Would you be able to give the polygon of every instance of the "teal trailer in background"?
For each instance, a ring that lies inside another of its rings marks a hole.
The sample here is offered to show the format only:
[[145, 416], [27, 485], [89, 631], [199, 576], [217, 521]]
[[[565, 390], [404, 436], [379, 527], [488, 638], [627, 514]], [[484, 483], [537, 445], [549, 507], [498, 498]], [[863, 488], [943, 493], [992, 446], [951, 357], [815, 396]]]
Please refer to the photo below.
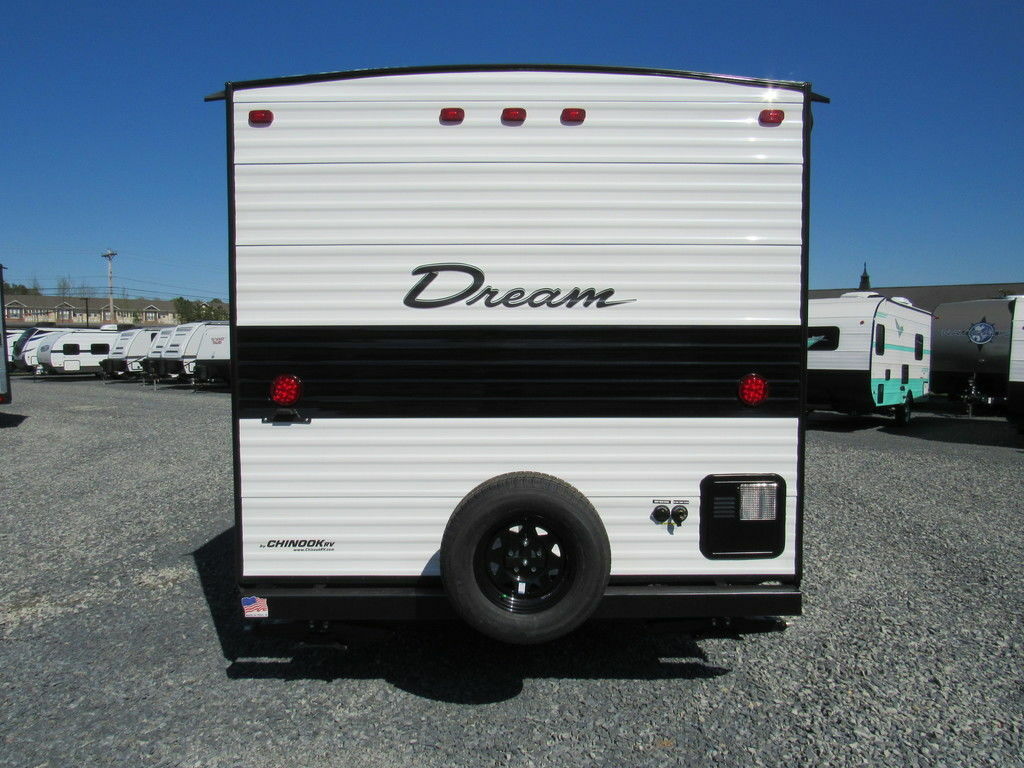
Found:
[[813, 408], [828, 408], [851, 414], [891, 413], [901, 425], [909, 422], [914, 404], [930, 393], [931, 313], [913, 306], [909, 300], [901, 297], [888, 298], [872, 292], [851, 292], [836, 298], [810, 300], [808, 314], [808, 405]]

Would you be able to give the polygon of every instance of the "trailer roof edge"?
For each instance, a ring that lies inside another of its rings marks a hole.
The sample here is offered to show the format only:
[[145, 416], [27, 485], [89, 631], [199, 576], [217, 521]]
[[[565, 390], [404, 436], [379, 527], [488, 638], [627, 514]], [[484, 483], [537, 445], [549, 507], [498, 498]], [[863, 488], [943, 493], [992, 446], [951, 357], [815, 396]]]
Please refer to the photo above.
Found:
[[771, 86], [805, 92], [812, 101], [829, 104], [829, 98], [811, 91], [811, 84], [806, 82], [772, 79], [654, 68], [543, 64], [481, 64], [477, 65], [448, 65], [350, 70], [229, 82], [225, 90], [206, 96], [204, 101], [218, 101], [226, 98], [227, 89], [239, 90], [277, 85], [294, 84], [398, 75], [499, 71], [553, 71], [648, 75], [696, 79], [745, 85]]

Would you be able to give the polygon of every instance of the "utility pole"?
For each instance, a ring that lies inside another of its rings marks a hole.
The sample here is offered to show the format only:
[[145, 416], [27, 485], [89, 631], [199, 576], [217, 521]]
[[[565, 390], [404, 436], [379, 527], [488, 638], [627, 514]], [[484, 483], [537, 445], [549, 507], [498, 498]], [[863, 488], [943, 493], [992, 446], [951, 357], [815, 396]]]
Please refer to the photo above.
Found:
[[109, 249], [100, 256], [108, 261], [108, 296], [110, 319], [111, 322], [116, 324], [116, 318], [114, 313], [112, 273], [112, 262], [117, 253]]

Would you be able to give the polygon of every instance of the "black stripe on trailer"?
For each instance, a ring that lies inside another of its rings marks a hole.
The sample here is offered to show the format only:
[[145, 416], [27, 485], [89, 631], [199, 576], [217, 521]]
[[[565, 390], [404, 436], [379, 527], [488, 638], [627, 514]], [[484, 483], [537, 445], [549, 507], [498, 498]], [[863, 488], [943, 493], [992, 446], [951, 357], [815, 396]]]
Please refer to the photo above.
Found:
[[[295, 409], [304, 417], [320, 418], [467, 417], [792, 417], [801, 416], [801, 378], [804, 353], [801, 326], [497, 326], [236, 326], [238, 418], [272, 417], [275, 409], [268, 396], [270, 382], [279, 374], [296, 374], [303, 382], [303, 395]], [[752, 372], [768, 379], [770, 391], [767, 401], [756, 407], [743, 406], [738, 397], [739, 380]]]

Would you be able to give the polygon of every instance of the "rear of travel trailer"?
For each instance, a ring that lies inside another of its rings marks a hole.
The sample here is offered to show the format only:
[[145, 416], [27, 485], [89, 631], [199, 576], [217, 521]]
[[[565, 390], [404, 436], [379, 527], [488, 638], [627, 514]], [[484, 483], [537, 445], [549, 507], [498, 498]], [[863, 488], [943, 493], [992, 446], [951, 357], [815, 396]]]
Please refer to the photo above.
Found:
[[100, 374], [103, 370], [101, 363], [110, 355], [111, 347], [118, 335], [118, 331], [88, 330], [77, 330], [54, 335], [38, 346], [38, 364], [45, 374]]
[[964, 402], [970, 411], [977, 404], [993, 405], [1007, 400], [1009, 389], [1015, 308], [1018, 303], [1014, 297], [943, 303], [935, 309], [935, 332], [933, 366], [933, 391]]
[[203, 321], [194, 323], [179, 325], [169, 339], [163, 351], [159, 367], [162, 377], [176, 377], [190, 380], [194, 375], [198, 350], [206, 334], [208, 326], [220, 327], [223, 336], [228, 333], [228, 323], [221, 321]]
[[195, 382], [202, 384], [217, 382], [226, 382], [230, 380], [230, 362], [231, 358], [230, 329], [227, 324], [218, 322], [205, 325], [197, 350], [192, 373]]
[[809, 301], [807, 355], [808, 399], [809, 407], [828, 408], [851, 414], [892, 413], [900, 424], [908, 424], [914, 404], [929, 394], [931, 346], [931, 314], [901, 297], [887, 298], [873, 292], [850, 292], [837, 298], [815, 299]]
[[228, 84], [224, 93], [228, 126], [232, 378], [239, 595], [246, 619], [359, 622], [458, 616], [489, 636], [515, 643], [542, 643], [572, 630], [590, 617], [713, 617], [797, 614], [801, 611], [803, 439], [809, 133], [814, 96], [808, 84], [664, 71], [530, 66], [350, 72]]
[[154, 339], [159, 332], [160, 328], [138, 328], [120, 331], [113, 344], [109, 357], [101, 362], [104, 375], [110, 378], [116, 378], [121, 377], [128, 378], [140, 376], [142, 372], [141, 360], [145, 357]]

